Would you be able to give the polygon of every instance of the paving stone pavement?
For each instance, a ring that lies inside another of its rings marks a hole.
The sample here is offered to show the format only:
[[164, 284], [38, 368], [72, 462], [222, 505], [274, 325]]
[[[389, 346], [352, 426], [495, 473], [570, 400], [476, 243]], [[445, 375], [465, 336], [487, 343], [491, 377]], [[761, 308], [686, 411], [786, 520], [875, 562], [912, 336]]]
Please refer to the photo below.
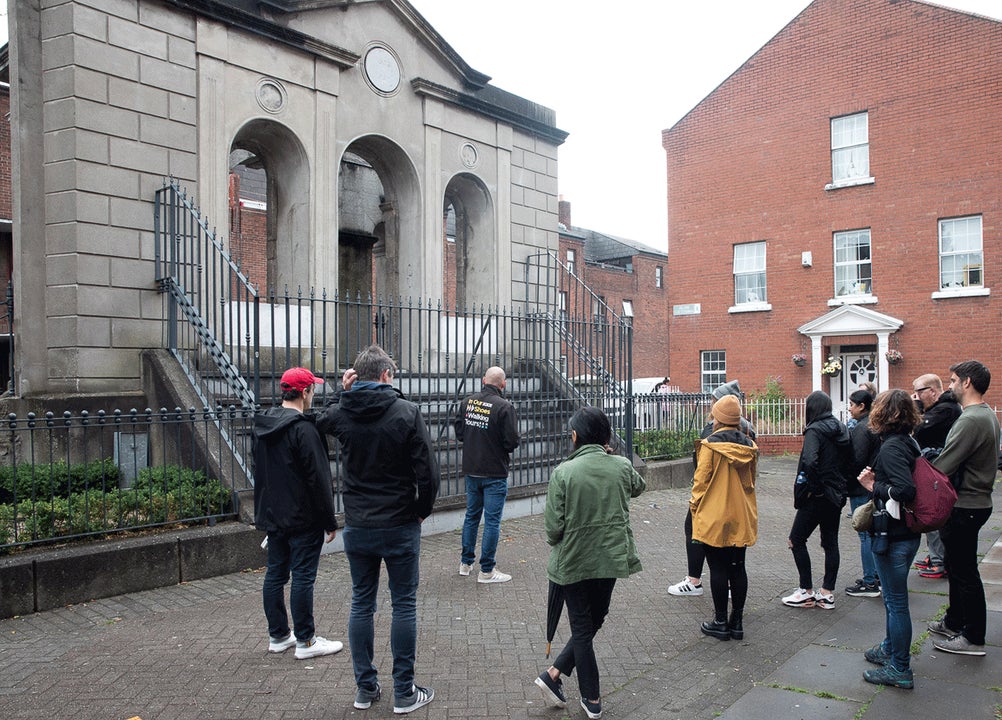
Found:
[[[1002, 542], [1002, 511], [997, 509], [982, 531], [983, 571], [990, 583], [988, 656], [984, 658], [953, 657], [934, 652], [923, 628], [946, 603], [947, 582], [913, 578], [911, 608], [920, 652], [915, 659], [916, 690], [912, 693], [866, 685], [861, 650], [882, 639], [885, 612], [879, 599], [849, 598], [840, 591], [860, 574], [858, 539], [845, 521], [841, 533], [842, 562], [836, 608], [832, 611], [783, 608], [778, 599], [796, 586], [797, 575], [785, 540], [792, 517], [791, 487], [796, 458], [762, 458], [758, 487], [761, 539], [747, 554], [750, 585], [743, 642], [720, 642], [699, 633], [699, 623], [713, 615], [709, 592], [698, 598], [670, 598], [664, 589], [685, 575], [682, 527], [688, 490], [663, 490], [646, 493], [632, 503], [632, 520], [645, 571], [617, 584], [609, 616], [596, 641], [606, 718], [813, 718], [941, 718], [963, 706], [967, 717], [1002, 718]], [[307, 661], [269, 653], [260, 595], [263, 572], [257, 570], [86, 603], [0, 622], [0, 719], [72, 718], [98, 720], [380, 718], [392, 716], [392, 691], [366, 711], [353, 709], [354, 685], [348, 651]], [[482, 585], [458, 575], [460, 531], [423, 538], [416, 682], [434, 687], [436, 701], [412, 714], [415, 718], [497, 718], [559, 720], [585, 716], [576, 703], [562, 711], [545, 706], [532, 680], [546, 665], [544, 635], [547, 549], [540, 515], [503, 521], [497, 566], [515, 577], [509, 584]], [[315, 614], [320, 635], [345, 641], [351, 582], [343, 554], [323, 555], [316, 587]], [[390, 687], [389, 602], [384, 579], [377, 616], [376, 653], [384, 687]], [[816, 536], [810, 545], [818, 576], [821, 571], [821, 552]], [[563, 620], [553, 646], [559, 647], [569, 633]], [[574, 677], [564, 683], [570, 697], [577, 697]]]

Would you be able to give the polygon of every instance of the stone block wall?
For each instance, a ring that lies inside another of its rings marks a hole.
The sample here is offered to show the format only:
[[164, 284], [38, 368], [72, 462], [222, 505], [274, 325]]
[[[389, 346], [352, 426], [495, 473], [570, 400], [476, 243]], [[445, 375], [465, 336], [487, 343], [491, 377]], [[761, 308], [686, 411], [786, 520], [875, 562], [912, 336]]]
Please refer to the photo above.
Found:
[[[154, 281], [154, 195], [166, 176], [175, 176], [194, 190], [196, 141], [194, 108], [196, 93], [194, 18], [156, 0], [89, 0], [85, 2], [44, 2], [37, 16], [37, 38], [25, 31], [33, 18], [23, 4], [16, 7], [17, 33], [12, 82], [21, 94], [12, 118], [23, 151], [13, 189], [17, 204], [44, 208], [44, 217], [23, 216], [14, 254], [24, 313], [19, 320], [45, 329], [45, 341], [19, 347], [19, 367], [29, 368], [18, 390], [21, 394], [99, 392], [139, 385], [139, 349], [160, 344], [161, 303]], [[27, 111], [28, 105], [38, 102], [41, 109], [38, 123]], [[34, 185], [24, 179], [36, 172], [43, 180]]]

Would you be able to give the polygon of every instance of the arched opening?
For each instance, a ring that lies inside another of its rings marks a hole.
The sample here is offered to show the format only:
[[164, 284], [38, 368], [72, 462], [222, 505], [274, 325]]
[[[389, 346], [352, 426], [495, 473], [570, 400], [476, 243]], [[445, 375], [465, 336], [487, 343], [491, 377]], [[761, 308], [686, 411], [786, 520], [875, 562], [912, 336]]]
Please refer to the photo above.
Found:
[[446, 281], [444, 291], [447, 302], [454, 301], [459, 307], [496, 303], [498, 278], [493, 205], [487, 188], [476, 176], [461, 173], [451, 179], [445, 190], [444, 205]]
[[252, 282], [261, 288], [281, 293], [312, 285], [310, 270], [311, 247], [309, 162], [301, 143], [287, 127], [270, 120], [258, 119], [245, 124], [237, 133], [230, 147], [229, 168], [230, 250]]
[[377, 136], [367, 136], [351, 142], [341, 159], [338, 178], [338, 199], [339, 217], [338, 240], [339, 269], [338, 286], [340, 291], [364, 297], [424, 296], [428, 290], [424, 285], [425, 250], [421, 228], [422, 204], [415, 168], [401, 148], [385, 138]]

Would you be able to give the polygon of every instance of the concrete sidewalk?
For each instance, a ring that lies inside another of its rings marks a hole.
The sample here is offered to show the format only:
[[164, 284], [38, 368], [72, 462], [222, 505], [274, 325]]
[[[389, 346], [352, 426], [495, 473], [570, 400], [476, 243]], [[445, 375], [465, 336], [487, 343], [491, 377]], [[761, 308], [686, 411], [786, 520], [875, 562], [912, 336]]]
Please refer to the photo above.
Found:
[[[617, 584], [610, 614], [597, 642], [606, 718], [835, 719], [905, 717], [939, 719], [949, 717], [995, 718], [1002, 704], [1002, 543], [1002, 510], [997, 509], [982, 531], [983, 572], [989, 599], [988, 655], [982, 658], [953, 656], [934, 651], [924, 625], [946, 605], [947, 581], [911, 578], [911, 606], [916, 647], [914, 692], [865, 684], [863, 650], [883, 638], [884, 612], [880, 599], [850, 598], [840, 591], [860, 575], [858, 540], [846, 521], [841, 531], [842, 563], [835, 611], [785, 608], [778, 599], [796, 586], [796, 572], [785, 540], [793, 514], [791, 495], [796, 458], [763, 458], [759, 480], [760, 540], [748, 553], [750, 583], [744, 641], [720, 642], [699, 633], [699, 623], [713, 615], [709, 593], [699, 598], [670, 598], [664, 589], [686, 573], [681, 526], [689, 493], [685, 489], [649, 492], [634, 501], [632, 518], [645, 571]], [[348, 652], [304, 662], [269, 653], [260, 596], [262, 571], [256, 570], [0, 621], [0, 717], [12, 720], [44, 717], [113, 720], [205, 719], [391, 718], [392, 698], [387, 696], [364, 712], [353, 708], [354, 685]], [[458, 575], [460, 533], [452, 531], [423, 539], [417, 682], [435, 688], [436, 701], [412, 715], [417, 718], [538, 718], [545, 720], [585, 717], [576, 702], [563, 711], [544, 706], [532, 679], [546, 666], [544, 632], [547, 548], [539, 515], [505, 520], [498, 555], [499, 568], [514, 575], [512, 583], [485, 586]], [[315, 594], [318, 633], [345, 641], [351, 581], [343, 554], [323, 556]], [[384, 581], [376, 623], [377, 662], [385, 689], [390, 686], [389, 603]], [[821, 570], [821, 551], [815, 538], [810, 546], [817, 577]], [[558, 647], [569, 634], [564, 620], [554, 642]], [[577, 697], [574, 677], [565, 683], [569, 698]]]

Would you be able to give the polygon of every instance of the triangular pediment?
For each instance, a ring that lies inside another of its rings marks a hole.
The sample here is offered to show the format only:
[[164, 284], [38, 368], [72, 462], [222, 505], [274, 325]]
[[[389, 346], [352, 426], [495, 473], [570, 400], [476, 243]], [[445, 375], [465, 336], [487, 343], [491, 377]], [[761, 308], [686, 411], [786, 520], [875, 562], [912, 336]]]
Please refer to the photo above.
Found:
[[888, 315], [855, 305], [844, 305], [829, 312], [799, 327], [797, 332], [809, 336], [850, 335], [888, 333], [896, 332], [903, 325], [903, 321]]

